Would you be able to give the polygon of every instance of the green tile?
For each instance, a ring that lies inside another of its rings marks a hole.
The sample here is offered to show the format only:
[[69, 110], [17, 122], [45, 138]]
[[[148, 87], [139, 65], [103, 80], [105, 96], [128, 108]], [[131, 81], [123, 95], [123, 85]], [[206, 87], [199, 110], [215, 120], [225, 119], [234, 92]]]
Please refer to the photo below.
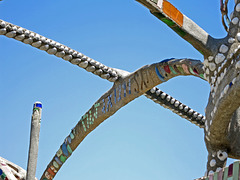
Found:
[[65, 156], [61, 155], [60, 158], [61, 162], [65, 163], [63, 162], [65, 162], [67, 158]]
[[72, 150], [70, 146], [68, 145], [67, 144], [67, 149], [70, 154], [72, 153]]
[[173, 68], [174, 67], [169, 66], [172, 73], [173, 72], [174, 74], [178, 74], [177, 73]]
[[158, 2], [158, 0], [150, 0], [153, 2], [157, 4]]
[[190, 66], [189, 68], [190, 72], [194, 75], [196, 75], [196, 74]]
[[228, 180], [228, 167], [225, 167], [224, 170], [223, 180]]
[[181, 66], [177, 66], [178, 70], [182, 73], [180, 74], [185, 74], [185, 73], [182, 67]]
[[74, 137], [73, 133], [70, 133], [71, 140], [72, 139], [74, 139]]
[[173, 28], [174, 31], [182, 37], [184, 37], [186, 34], [187, 33], [180, 28], [176, 26], [177, 27]]
[[4, 172], [1, 176], [2, 179], [5, 179], [6, 176]]
[[235, 161], [237, 162], [234, 162], [233, 167], [233, 177], [232, 175], [233, 179], [234, 180], [238, 180], [239, 178], [239, 161]]
[[215, 171], [213, 180], [218, 180], [218, 172], [216, 172]]
[[155, 15], [158, 19], [162, 20], [160, 19], [165, 18], [165, 16], [163, 14], [159, 13], [153, 13], [153, 15]]
[[176, 25], [174, 22], [169, 19], [165, 18], [160, 19], [169, 26], [171, 27], [172, 26]]
[[199, 76], [203, 79], [205, 79], [204, 76], [204, 74], [200, 74]]

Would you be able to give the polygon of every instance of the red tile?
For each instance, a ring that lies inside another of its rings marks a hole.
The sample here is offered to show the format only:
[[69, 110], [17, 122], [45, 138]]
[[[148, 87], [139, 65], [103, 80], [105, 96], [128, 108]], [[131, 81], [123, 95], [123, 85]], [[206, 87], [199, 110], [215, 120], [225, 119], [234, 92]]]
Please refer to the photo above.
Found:
[[230, 165], [229, 166], [228, 173], [228, 177], [231, 177], [233, 174], [233, 164], [232, 164]]
[[166, 66], [164, 66], [164, 70], [169, 74], [171, 73], [171, 71], [168, 65]]

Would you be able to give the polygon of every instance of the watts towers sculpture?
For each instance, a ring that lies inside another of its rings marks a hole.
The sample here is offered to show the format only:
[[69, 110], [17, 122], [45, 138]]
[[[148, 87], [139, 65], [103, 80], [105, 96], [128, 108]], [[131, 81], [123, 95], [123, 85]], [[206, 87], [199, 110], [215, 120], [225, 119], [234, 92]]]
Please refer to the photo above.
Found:
[[[207, 172], [203, 178], [216, 176], [227, 177], [228, 175], [224, 169], [228, 157], [240, 159], [240, 116], [240, 78], [239, 74], [240, 70], [240, 20], [240, 0], [235, 0], [234, 10], [229, 19], [227, 10], [228, 0], [225, 1], [221, 0], [221, 5], [222, 19], [224, 27], [228, 33], [227, 36], [221, 39], [216, 39], [212, 37], [195, 23], [179, 11], [169, 2], [165, 0], [136, 0], [149, 9], [152, 14], [162, 21], [196, 49], [204, 56], [204, 63], [198, 60], [188, 59], [167, 59], [155, 64], [147, 65], [131, 73], [118, 69], [109, 67], [93, 59], [62, 44], [31, 31], [2, 20], [0, 20], [0, 34], [17, 40], [63, 59], [96, 75], [113, 83], [112, 88], [100, 97], [90, 109], [82, 117], [66, 138], [58, 151], [49, 163], [40, 180], [48, 180], [53, 179], [64, 163], [87, 135], [106, 119], [111, 116], [121, 108], [139, 96], [143, 95], [191, 122], [204, 129], [205, 141], [208, 152]], [[190, 75], [198, 77], [209, 82], [211, 89], [208, 102], [204, 116], [159, 89], [155, 86], [165, 82], [177, 76], [188, 76]], [[22, 179], [26, 179], [26, 172], [22, 169], [2, 158], [0, 159], [3, 165], [5, 163], [10, 168], [17, 167], [21, 173], [15, 173], [15, 177]], [[234, 163], [234, 172], [239, 171], [239, 163]], [[2, 179], [8, 178], [5, 171], [1, 169]]]

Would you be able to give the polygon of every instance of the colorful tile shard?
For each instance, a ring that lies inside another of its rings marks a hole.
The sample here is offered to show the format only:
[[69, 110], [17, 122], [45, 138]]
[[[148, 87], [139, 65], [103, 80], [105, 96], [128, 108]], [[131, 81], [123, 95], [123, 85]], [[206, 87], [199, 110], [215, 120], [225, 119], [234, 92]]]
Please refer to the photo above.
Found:
[[167, 59], [160, 62], [164, 64], [161, 66], [157, 66], [155, 67], [155, 71], [159, 79], [163, 82], [165, 82], [168, 75], [175, 74], [173, 75], [182, 74], [182, 75], [184, 74], [188, 75], [190, 74], [198, 76], [204, 79], [204, 75], [199, 73], [196, 68], [192, 68], [191, 65], [192, 64], [183, 64], [177, 65], [169, 63], [168, 62], [174, 59]]
[[162, 82], [165, 82], [164, 77], [159, 71], [157, 66], [156, 68], [155, 66], [155, 70], [158, 77]]
[[235, 163], [229, 165], [229, 167], [224, 167], [226, 168], [221, 169], [217, 172], [211, 174], [207, 177], [204, 177], [196, 179], [194, 180], [240, 180], [240, 173], [239, 175], [240, 167], [240, 161], [238, 161], [234, 162]]
[[181, 27], [183, 26], [183, 14], [169, 2], [164, 0], [163, 1], [162, 8], [164, 13], [167, 15]]
[[[72, 141], [75, 137], [76, 136], [75, 129], [72, 129], [72, 130], [67, 138], [65, 138], [64, 142], [60, 147], [58, 151], [57, 151], [53, 161], [51, 165], [49, 165], [47, 171], [45, 172], [43, 180], [49, 180], [53, 179], [56, 174], [65, 161], [71, 156], [72, 152], [73, 152], [71, 147], [70, 146], [70, 145]], [[99, 107], [99, 104], [95, 104], [95, 108]], [[86, 114], [82, 117], [84, 117], [84, 119], [88, 117]], [[86, 126], [84, 130], [86, 131]], [[83, 123], [83, 120], [82, 121]]]
[[2, 170], [1, 168], [0, 171], [0, 175], [1, 179], [5, 180], [9, 180], [8, 179], [6, 175]]
[[[176, 8], [169, 2], [165, 0], [150, 0], [153, 2], [161, 9], [162, 13], [154, 12], [153, 13], [154, 15], [170, 27], [178, 34], [182, 37], [184, 37], [186, 34], [186, 32], [182, 30], [183, 25], [184, 21], [184, 15]], [[164, 13], [165, 15], [162, 14]], [[167, 16], [168, 18], [165, 17]]]

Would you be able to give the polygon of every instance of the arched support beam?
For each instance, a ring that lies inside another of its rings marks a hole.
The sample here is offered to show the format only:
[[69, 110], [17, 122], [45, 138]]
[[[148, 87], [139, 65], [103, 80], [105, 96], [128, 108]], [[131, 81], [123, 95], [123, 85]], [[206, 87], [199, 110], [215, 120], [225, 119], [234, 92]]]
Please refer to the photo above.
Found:
[[[70, 157], [72, 153], [89, 133], [95, 129], [98, 125], [118, 111], [119, 109], [138, 97], [142, 95], [147, 91], [151, 89], [155, 86], [169, 80], [174, 77], [181, 75], [192, 75], [188, 69], [192, 69], [193, 71], [199, 68], [202, 64], [200, 61], [187, 59], [170, 60], [164, 61], [150, 65], [145, 66], [123, 78], [115, 82], [112, 88], [101, 97], [91, 108], [81, 119], [66, 138], [53, 158], [42, 175], [41, 180], [50, 179], [54, 178], [56, 174], [59, 170], [65, 161]], [[170, 67], [181, 67], [178, 72], [182, 71], [182, 73], [170, 73]], [[164, 75], [163, 69], [166, 69], [167, 73]], [[194, 76], [198, 76], [196, 73]]]

